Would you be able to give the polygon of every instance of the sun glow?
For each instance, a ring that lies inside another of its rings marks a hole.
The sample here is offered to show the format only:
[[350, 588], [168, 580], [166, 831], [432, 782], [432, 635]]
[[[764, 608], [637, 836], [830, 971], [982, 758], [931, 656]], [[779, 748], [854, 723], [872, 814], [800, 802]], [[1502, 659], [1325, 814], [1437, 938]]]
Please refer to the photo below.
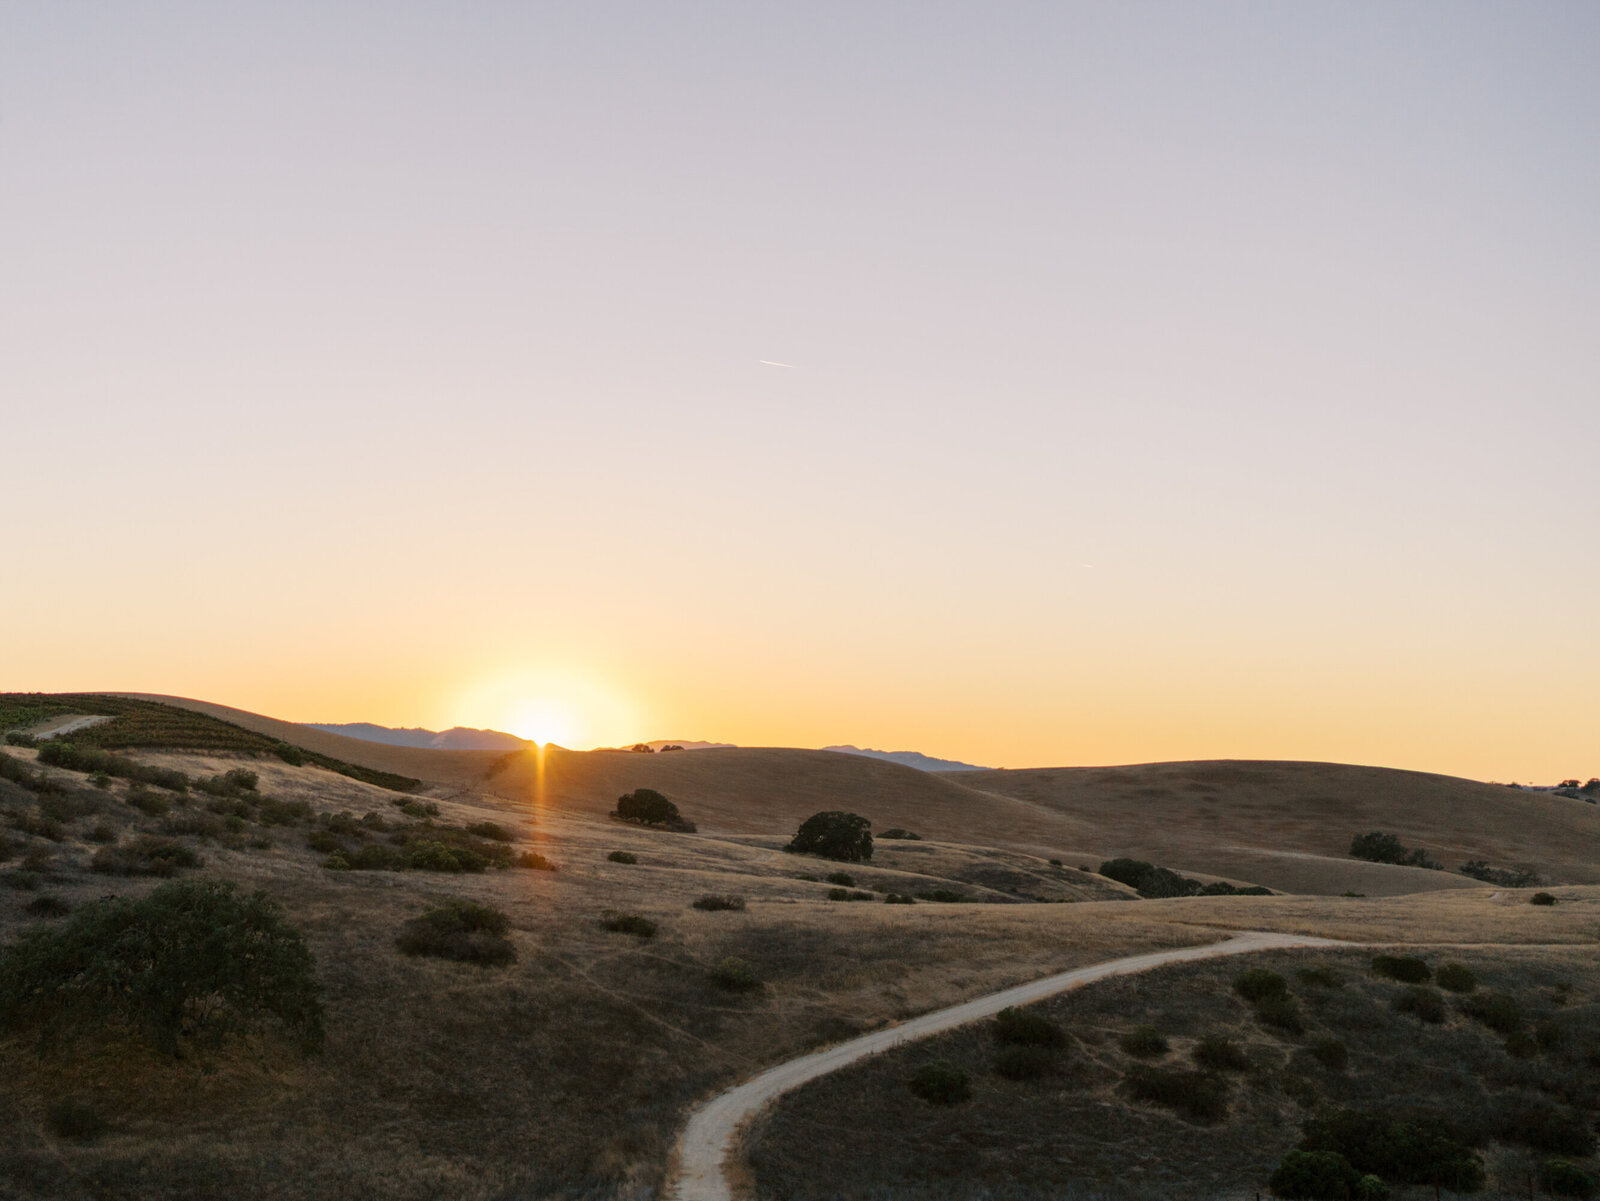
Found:
[[593, 745], [637, 741], [641, 715], [627, 694], [585, 671], [550, 667], [530, 670], [506, 670], [502, 675], [481, 679], [453, 700], [452, 712], [473, 715], [466, 724], [493, 727], [542, 745], [555, 744], [571, 749], [585, 749]]
[[537, 701], [513, 710], [507, 721], [507, 732], [541, 745], [555, 744], [563, 746], [571, 746], [577, 735], [577, 725], [571, 713], [555, 702]]

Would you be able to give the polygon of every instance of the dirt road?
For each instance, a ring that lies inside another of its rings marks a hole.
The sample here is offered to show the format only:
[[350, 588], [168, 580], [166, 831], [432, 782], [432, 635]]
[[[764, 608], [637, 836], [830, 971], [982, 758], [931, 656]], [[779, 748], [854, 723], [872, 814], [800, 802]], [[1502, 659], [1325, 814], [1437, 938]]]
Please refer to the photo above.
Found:
[[927, 1014], [779, 1065], [719, 1095], [693, 1112], [677, 1146], [677, 1171], [666, 1193], [676, 1201], [732, 1201], [732, 1191], [722, 1168], [738, 1128], [779, 1095], [874, 1053], [993, 1015], [1006, 1008], [1026, 1004], [1109, 977], [1140, 972], [1166, 964], [1272, 949], [1353, 945], [1315, 937], [1246, 931], [1219, 943], [1141, 954], [1067, 971]]

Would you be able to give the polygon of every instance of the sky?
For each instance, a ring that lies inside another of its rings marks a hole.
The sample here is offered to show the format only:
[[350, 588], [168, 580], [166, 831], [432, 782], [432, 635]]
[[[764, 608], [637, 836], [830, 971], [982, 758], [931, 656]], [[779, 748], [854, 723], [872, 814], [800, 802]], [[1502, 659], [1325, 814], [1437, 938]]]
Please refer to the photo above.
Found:
[[490, 726], [579, 747], [667, 737], [800, 747], [851, 742], [1013, 767], [1227, 757], [1340, 760], [1528, 782], [1600, 773], [1600, 6], [1587, 3], [628, 4], [0, 3], [0, 579], [0, 689], [133, 690], [200, 697], [292, 720]]

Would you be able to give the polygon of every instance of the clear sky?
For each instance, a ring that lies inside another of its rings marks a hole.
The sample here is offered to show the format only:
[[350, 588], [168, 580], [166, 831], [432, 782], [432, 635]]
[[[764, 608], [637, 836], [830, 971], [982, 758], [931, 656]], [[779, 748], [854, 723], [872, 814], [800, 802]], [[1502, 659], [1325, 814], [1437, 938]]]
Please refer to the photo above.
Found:
[[1600, 12], [1594, 3], [612, 4], [0, 3], [0, 689], [138, 689], [198, 696], [297, 720], [497, 726], [578, 746], [663, 736], [791, 745], [855, 742], [1012, 766], [1209, 757], [1318, 757], [1543, 782], [1600, 773]]

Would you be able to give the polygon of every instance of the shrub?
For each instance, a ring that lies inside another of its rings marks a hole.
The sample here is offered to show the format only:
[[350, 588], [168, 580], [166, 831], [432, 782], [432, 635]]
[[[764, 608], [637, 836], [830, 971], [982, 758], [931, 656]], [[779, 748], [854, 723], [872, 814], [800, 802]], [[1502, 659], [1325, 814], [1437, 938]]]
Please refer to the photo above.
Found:
[[970, 900], [965, 893], [948, 889], [934, 889], [918, 892], [916, 896], [925, 901], [940, 903], [961, 903]]
[[655, 922], [638, 914], [606, 910], [602, 915], [601, 922], [602, 929], [612, 932], [631, 934], [646, 940], [653, 938], [657, 932], [658, 927]]
[[1556, 904], [1556, 898], [1550, 893], [1541, 891], [1533, 895], [1530, 899], [1530, 904], [1541, 906], [1552, 906]]
[[877, 836], [882, 839], [899, 840], [921, 840], [920, 835], [902, 828], [895, 827], [884, 831]]
[[730, 956], [721, 960], [711, 974], [712, 982], [729, 992], [752, 992], [763, 988], [763, 982], [753, 966], [741, 958]]
[[1209, 1035], [1202, 1039], [1193, 1050], [1192, 1057], [1200, 1067], [1213, 1071], [1247, 1071], [1251, 1062], [1243, 1049], [1226, 1037], [1218, 1035]]
[[1519, 1143], [1543, 1152], [1585, 1158], [1594, 1154], [1597, 1143], [1595, 1134], [1586, 1121], [1576, 1113], [1562, 1109], [1541, 1099], [1519, 1105], [1499, 1125], [1497, 1135], [1503, 1141]]
[[1246, 971], [1235, 977], [1234, 990], [1246, 1000], [1252, 1003], [1258, 1003], [1273, 997], [1287, 996], [1287, 982], [1283, 976], [1267, 969], [1255, 968]]
[[70, 906], [56, 896], [49, 894], [45, 894], [37, 897], [28, 903], [24, 908], [26, 912], [32, 916], [50, 919], [67, 916], [71, 911]]
[[951, 1063], [942, 1060], [922, 1065], [914, 1071], [908, 1082], [909, 1090], [919, 1098], [932, 1104], [950, 1105], [968, 1101], [971, 1096], [970, 1076], [966, 1071]]
[[170, 877], [180, 869], [200, 866], [202, 861], [198, 854], [186, 844], [171, 839], [142, 835], [125, 844], [101, 847], [91, 859], [91, 870], [97, 873], [122, 876], [147, 876]]
[[37, 890], [41, 882], [39, 874], [28, 870], [9, 873], [4, 881], [8, 887], [23, 891]]
[[[448, 872], [483, 872], [488, 865], [488, 860], [472, 849], [431, 840], [420, 840], [407, 845], [403, 865], [409, 869]], [[353, 867], [362, 867], [360, 851], [351, 861]], [[370, 848], [363, 847], [362, 852]]]
[[1600, 1187], [1600, 1183], [1595, 1176], [1578, 1165], [1562, 1159], [1551, 1159], [1542, 1164], [1539, 1178], [1541, 1187], [1553, 1195], [1585, 1199], [1593, 1196]]
[[507, 937], [509, 918], [498, 909], [462, 899], [454, 899], [406, 921], [395, 945], [404, 953], [413, 956], [427, 956], [488, 966], [507, 966], [516, 960], [515, 949]]
[[336, 852], [342, 849], [343, 844], [337, 835], [328, 830], [320, 829], [309, 833], [306, 840], [307, 845], [311, 850], [325, 854]]
[[15, 852], [13, 845], [3, 832], [0, 832], [0, 863], [8, 861], [15, 856]]
[[872, 892], [860, 891], [854, 891], [843, 888], [834, 888], [829, 890], [826, 898], [830, 901], [838, 902], [871, 901], [876, 899]]
[[607, 861], [620, 864], [638, 864], [637, 856], [632, 853], [624, 851], [612, 851], [607, 856]]
[[166, 796], [139, 785], [134, 785], [129, 789], [125, 799], [127, 804], [149, 816], [162, 816], [170, 810], [171, 802]]
[[1472, 1192], [1482, 1187], [1485, 1178], [1480, 1160], [1448, 1123], [1427, 1116], [1401, 1117], [1345, 1109], [1307, 1121], [1300, 1147], [1302, 1151], [1333, 1151], [1342, 1154], [1358, 1171], [1401, 1184], [1431, 1185], [1457, 1192]]
[[1312, 1044], [1310, 1051], [1313, 1058], [1324, 1067], [1336, 1071], [1343, 1071], [1348, 1065], [1348, 1050], [1344, 1043], [1335, 1038], [1322, 1038]]
[[822, 811], [811, 816], [802, 823], [794, 837], [784, 850], [793, 853], [803, 853], [846, 862], [865, 862], [872, 858], [872, 838], [869, 819], [843, 811]]
[[1419, 1021], [1430, 1024], [1442, 1024], [1446, 1017], [1446, 1010], [1442, 998], [1436, 990], [1422, 986], [1411, 986], [1393, 999], [1392, 1006], [1395, 1011], [1416, 1017]]
[[[312, 816], [311, 806], [306, 801], [282, 801], [270, 798], [261, 798], [255, 817], [257, 821], [264, 826], [291, 826], [307, 820]], [[362, 824], [366, 824], [365, 817]], [[376, 816], [370, 814], [366, 817]]]
[[746, 907], [745, 899], [741, 896], [733, 895], [708, 894], [699, 898], [692, 903], [695, 909], [706, 911], [743, 911]]
[[513, 842], [513, 835], [501, 826], [491, 821], [484, 821], [465, 827], [467, 833], [474, 836], [500, 842]]
[[1340, 973], [1332, 969], [1324, 967], [1300, 968], [1296, 973], [1296, 980], [1303, 986], [1334, 989], [1342, 988], [1344, 981]]
[[826, 882], [847, 888], [853, 888], [855, 885], [855, 878], [848, 873], [841, 871], [836, 871], [828, 874], [825, 878]]
[[1477, 982], [1474, 974], [1464, 965], [1457, 963], [1448, 963], [1440, 967], [1435, 974], [1436, 983], [1442, 988], [1457, 993], [1469, 993], [1475, 991]]
[[1430, 981], [1432, 973], [1424, 960], [1414, 957], [1381, 955], [1373, 958], [1371, 962], [1372, 971], [1378, 975], [1408, 984], [1422, 984]]
[[1292, 1035], [1302, 1034], [1305, 1028], [1298, 1006], [1293, 997], [1286, 994], [1281, 994], [1268, 997], [1254, 1006], [1254, 1014], [1258, 1021], [1265, 1025]]
[[224, 822], [216, 816], [208, 813], [190, 810], [168, 815], [162, 820], [161, 827], [163, 832], [170, 835], [206, 837], [220, 837], [225, 831], [226, 827]]
[[1128, 858], [1118, 858], [1102, 863], [1099, 868], [1100, 875], [1136, 889], [1147, 875], [1154, 870], [1154, 865], [1146, 861], [1141, 861]]
[[994, 1071], [1005, 1078], [1017, 1081], [1031, 1081], [1053, 1074], [1057, 1068], [1056, 1056], [1048, 1047], [1034, 1045], [1010, 1045], [1001, 1047], [996, 1053], [993, 1064]]
[[109, 843], [116, 841], [117, 835], [112, 828], [104, 823], [97, 823], [86, 835], [89, 841], [100, 843]]
[[1139, 1057], [1152, 1057], [1166, 1054], [1169, 1049], [1168, 1042], [1153, 1025], [1140, 1025], [1119, 1040], [1119, 1044], [1125, 1053]]
[[177, 1054], [180, 1036], [215, 1037], [271, 1019], [298, 1038], [305, 1051], [322, 1045], [322, 1012], [310, 954], [303, 939], [264, 893], [241, 895], [227, 882], [195, 880], [162, 884], [142, 899], [107, 898], [84, 905], [59, 928], [29, 932], [0, 951], [0, 1030], [39, 1028], [47, 1038], [64, 1031], [125, 1027], [144, 1036], [163, 1052]]
[[1311, 1151], [1289, 1150], [1269, 1179], [1268, 1186], [1276, 1196], [1294, 1201], [1344, 1201], [1353, 1195], [1362, 1177], [1342, 1154], [1335, 1151]]
[[558, 865], [541, 854], [530, 850], [519, 855], [516, 860], [517, 866], [527, 869], [553, 872], [558, 870]]
[[887, 893], [884, 899], [886, 904], [903, 904], [908, 905], [916, 903], [915, 898], [907, 894]]
[[1137, 1067], [1128, 1075], [1126, 1083], [1129, 1092], [1135, 1099], [1173, 1109], [1192, 1122], [1211, 1123], [1221, 1120], [1226, 1114], [1226, 1083], [1219, 1077], [1204, 1072], [1142, 1067]]
[[85, 1142], [97, 1139], [107, 1131], [108, 1125], [104, 1118], [91, 1104], [75, 1098], [62, 1098], [52, 1103], [47, 1110], [46, 1123], [51, 1132], [59, 1138]]
[[440, 815], [440, 809], [437, 803], [420, 801], [415, 799], [403, 798], [392, 801], [404, 814], [415, 819], [420, 820], [435, 818]]
[[1521, 1031], [1524, 1019], [1520, 1005], [1511, 997], [1496, 993], [1479, 993], [1466, 998], [1461, 1007], [1463, 1012], [1500, 1035], [1510, 1035]]
[[1519, 888], [1531, 887], [1542, 882], [1536, 873], [1529, 868], [1511, 869], [1496, 869], [1485, 860], [1471, 860], [1462, 865], [1459, 871], [1463, 874], [1500, 887]]
[[1005, 1045], [1057, 1048], [1066, 1045], [1066, 1036], [1059, 1026], [1042, 1015], [1013, 1007], [999, 1011], [990, 1027], [991, 1033], [996, 1042]]
[[1353, 857], [1379, 863], [1421, 867], [1442, 871], [1442, 865], [1428, 857], [1425, 851], [1420, 848], [1407, 850], [1395, 835], [1378, 832], [1371, 832], [1365, 835], [1355, 836], [1348, 852]]

